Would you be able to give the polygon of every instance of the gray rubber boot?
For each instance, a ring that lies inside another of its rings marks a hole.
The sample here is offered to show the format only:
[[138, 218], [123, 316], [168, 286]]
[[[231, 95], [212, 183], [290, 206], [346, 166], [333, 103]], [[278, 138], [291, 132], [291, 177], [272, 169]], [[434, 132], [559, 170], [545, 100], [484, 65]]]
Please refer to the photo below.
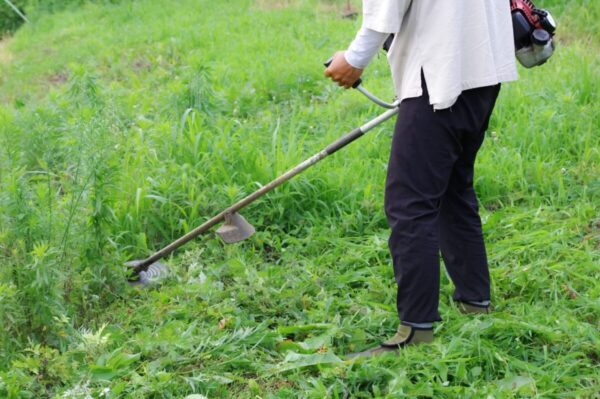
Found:
[[351, 359], [361, 357], [370, 357], [389, 352], [394, 352], [406, 346], [427, 343], [431, 343], [433, 340], [433, 329], [416, 329], [410, 326], [400, 324], [395, 335], [378, 346], [365, 351], [351, 354], [347, 356], [347, 359]]

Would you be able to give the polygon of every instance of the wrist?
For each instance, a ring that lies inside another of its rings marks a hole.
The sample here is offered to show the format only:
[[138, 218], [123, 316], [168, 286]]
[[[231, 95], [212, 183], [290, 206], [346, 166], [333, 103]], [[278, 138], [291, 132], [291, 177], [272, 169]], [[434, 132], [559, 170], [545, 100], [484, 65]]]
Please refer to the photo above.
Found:
[[363, 62], [362, 63], [360, 57], [351, 49], [349, 49], [343, 53], [344, 57], [347, 63], [354, 68], [362, 70], [368, 65]]

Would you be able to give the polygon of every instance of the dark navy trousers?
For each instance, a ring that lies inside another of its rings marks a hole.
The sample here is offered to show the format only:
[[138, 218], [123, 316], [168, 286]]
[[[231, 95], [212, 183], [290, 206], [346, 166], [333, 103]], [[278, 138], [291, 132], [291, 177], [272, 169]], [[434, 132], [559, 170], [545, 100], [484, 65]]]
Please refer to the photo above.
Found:
[[397, 286], [397, 309], [400, 320], [409, 324], [429, 323], [441, 320], [438, 310], [440, 275], [440, 251], [449, 275], [455, 286], [454, 299], [460, 301], [486, 301], [490, 299], [490, 281], [477, 197], [473, 187], [474, 165], [477, 153], [483, 141], [485, 132], [501, 85], [479, 88], [463, 91], [454, 105], [449, 109], [433, 111], [424, 79], [422, 97], [402, 100], [393, 138], [385, 190], [385, 209], [391, 232], [389, 243]]

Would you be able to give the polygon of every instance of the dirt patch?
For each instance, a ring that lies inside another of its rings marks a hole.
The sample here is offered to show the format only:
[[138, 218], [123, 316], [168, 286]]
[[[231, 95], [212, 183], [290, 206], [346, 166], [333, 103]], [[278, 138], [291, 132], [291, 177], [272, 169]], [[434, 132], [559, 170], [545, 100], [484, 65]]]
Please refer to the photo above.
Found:
[[261, 9], [280, 9], [290, 7], [299, 4], [299, 1], [295, 0], [256, 0], [256, 6]]
[[139, 58], [135, 60], [131, 66], [133, 70], [138, 71], [138, 72], [143, 70], [150, 71], [152, 68], [152, 63], [148, 60], [144, 58]]
[[8, 64], [12, 61], [13, 57], [11, 53], [9, 51], [7, 47], [8, 43], [9, 43], [10, 39], [6, 38], [1, 40], [0, 41], [0, 64]]
[[[336, 2], [322, 1], [318, 2], [317, 9], [318, 12], [329, 13], [336, 13], [345, 18], [356, 18], [361, 10], [361, 5], [360, 1], [354, 0], [350, 0], [342, 2]], [[293, 7], [298, 6], [302, 3], [300, 0], [255, 0], [255, 6], [260, 9], [267, 10], [273, 10]]]
[[65, 83], [68, 79], [68, 74], [65, 72], [58, 72], [47, 77], [47, 81], [52, 84], [60, 84]]
[[343, 2], [327, 2], [321, 1], [318, 5], [318, 11], [326, 13], [330, 12], [333, 13], [338, 14], [341, 18], [354, 19], [358, 17], [361, 11], [362, 7], [360, 1], [352, 0], [348, 0]]

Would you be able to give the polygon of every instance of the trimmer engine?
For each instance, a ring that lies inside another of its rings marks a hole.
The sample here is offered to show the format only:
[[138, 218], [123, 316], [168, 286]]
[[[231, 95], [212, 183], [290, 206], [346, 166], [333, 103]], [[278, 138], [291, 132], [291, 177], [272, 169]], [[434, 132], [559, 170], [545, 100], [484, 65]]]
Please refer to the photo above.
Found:
[[510, 0], [515, 46], [517, 59], [524, 67], [529, 68], [543, 64], [550, 58], [554, 51], [555, 45], [553, 38], [556, 28], [556, 24], [550, 13], [546, 10], [536, 8], [534, 4], [529, 0]]

